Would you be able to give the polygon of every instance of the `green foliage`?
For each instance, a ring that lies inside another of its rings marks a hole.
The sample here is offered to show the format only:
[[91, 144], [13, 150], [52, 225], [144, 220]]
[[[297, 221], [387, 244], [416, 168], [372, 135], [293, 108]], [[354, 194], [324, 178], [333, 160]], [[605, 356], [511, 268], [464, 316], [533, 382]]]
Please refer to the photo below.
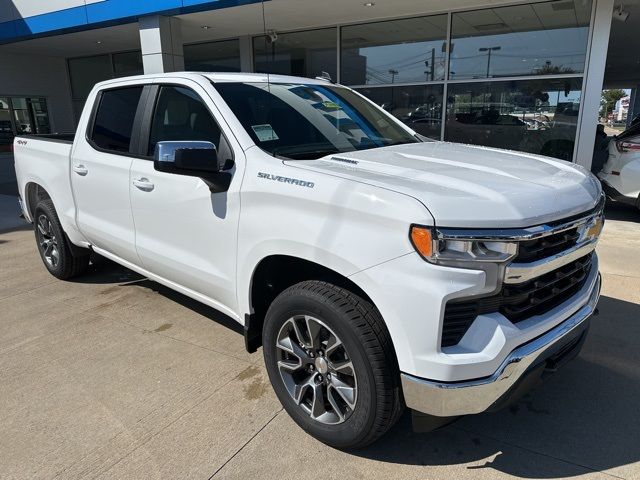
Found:
[[611, 90], [605, 90], [602, 92], [601, 107], [601, 111], [603, 115], [605, 115], [613, 111], [617, 102], [619, 100], [627, 95], [625, 91], [621, 89], [613, 89]]

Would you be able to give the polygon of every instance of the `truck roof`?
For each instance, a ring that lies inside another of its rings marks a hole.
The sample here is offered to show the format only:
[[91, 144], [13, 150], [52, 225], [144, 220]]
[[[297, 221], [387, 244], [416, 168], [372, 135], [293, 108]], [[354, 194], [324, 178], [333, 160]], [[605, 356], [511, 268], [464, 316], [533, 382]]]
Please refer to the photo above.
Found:
[[135, 80], [162, 79], [164, 80], [174, 78], [205, 78], [215, 83], [246, 82], [255, 82], [292, 83], [317, 84], [327, 84], [328, 80], [274, 74], [258, 73], [211, 72], [172, 72], [168, 73], [149, 74], [125, 77], [121, 77], [100, 82], [95, 85], [99, 88], [120, 83], [124, 81]]

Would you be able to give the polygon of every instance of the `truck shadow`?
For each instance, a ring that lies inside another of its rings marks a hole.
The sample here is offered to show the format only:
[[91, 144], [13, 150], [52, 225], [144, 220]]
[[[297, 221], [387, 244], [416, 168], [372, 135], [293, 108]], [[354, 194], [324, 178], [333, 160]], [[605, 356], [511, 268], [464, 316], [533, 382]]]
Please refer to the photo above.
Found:
[[607, 220], [614, 220], [627, 222], [640, 223], [640, 210], [634, 206], [610, 201], [607, 201], [605, 212], [605, 216]]
[[526, 478], [551, 478], [576, 476], [591, 472], [619, 468], [640, 461], [640, 416], [638, 406], [640, 395], [640, 351], [637, 347], [637, 340], [640, 336], [640, 305], [602, 296], [599, 305], [599, 315], [593, 318], [589, 336], [580, 356], [534, 391], [506, 410], [464, 418], [437, 431], [425, 434], [412, 432], [410, 414], [406, 413], [397, 426], [377, 443], [354, 454], [379, 461], [402, 464], [441, 466], [482, 462], [466, 468], [471, 470], [489, 468], [508, 474]]
[[[210, 307], [149, 279], [129, 269], [98, 255], [94, 255], [90, 266], [87, 272], [81, 276], [69, 281], [90, 284], [118, 284], [122, 287], [136, 286], [151, 290], [184, 307], [189, 309], [221, 325], [242, 335], [244, 334], [242, 326], [232, 318]], [[239, 337], [238, 341], [243, 341], [243, 337]]]
[[[431, 433], [413, 433], [409, 411], [396, 426], [374, 445], [350, 454], [381, 462], [425, 466], [448, 466], [468, 464], [467, 470], [490, 469], [525, 478], [546, 478], [571, 477], [595, 471], [621, 469], [640, 460], [640, 408], [640, 351], [637, 347], [637, 340], [640, 336], [640, 305], [602, 296], [599, 305], [599, 315], [593, 318], [589, 335], [580, 356], [516, 404], [502, 411], [463, 418], [453, 424]], [[241, 326], [232, 319], [211, 308], [107, 260], [98, 260], [95, 266], [76, 281], [87, 283], [109, 283], [147, 288], [239, 334], [236, 341], [243, 342]]]

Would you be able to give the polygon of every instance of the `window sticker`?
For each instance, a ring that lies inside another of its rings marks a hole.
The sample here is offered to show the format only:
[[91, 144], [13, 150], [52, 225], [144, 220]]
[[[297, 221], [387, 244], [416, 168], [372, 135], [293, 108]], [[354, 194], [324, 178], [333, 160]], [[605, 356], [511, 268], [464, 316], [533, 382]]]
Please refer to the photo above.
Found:
[[313, 104], [314, 108], [327, 112], [342, 110], [342, 107], [338, 104], [334, 102], [330, 101], [322, 101], [324, 102], [320, 102]]
[[278, 140], [279, 138], [275, 132], [270, 124], [263, 124], [261, 125], [253, 125], [252, 128], [259, 140], [262, 142]]

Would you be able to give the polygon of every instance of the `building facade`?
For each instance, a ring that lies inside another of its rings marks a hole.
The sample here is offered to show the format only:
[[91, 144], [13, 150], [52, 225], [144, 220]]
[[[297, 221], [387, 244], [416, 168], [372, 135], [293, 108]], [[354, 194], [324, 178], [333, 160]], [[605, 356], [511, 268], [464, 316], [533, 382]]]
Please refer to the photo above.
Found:
[[44, 2], [5, 0], [11, 7], [0, 16], [0, 132], [7, 139], [15, 134], [73, 130], [89, 91], [97, 81], [121, 76], [168, 71], [246, 71], [280, 73], [307, 77], [326, 76], [359, 91], [423, 135], [438, 139], [512, 149], [551, 156], [590, 166], [614, 9], [614, 0], [493, 1], [483, 0], [444, 2], [413, 0], [342, 1], [286, 0], [223, 0], [213, 1], [191, 0], [132, 1], [114, 0], [60, 0]]

